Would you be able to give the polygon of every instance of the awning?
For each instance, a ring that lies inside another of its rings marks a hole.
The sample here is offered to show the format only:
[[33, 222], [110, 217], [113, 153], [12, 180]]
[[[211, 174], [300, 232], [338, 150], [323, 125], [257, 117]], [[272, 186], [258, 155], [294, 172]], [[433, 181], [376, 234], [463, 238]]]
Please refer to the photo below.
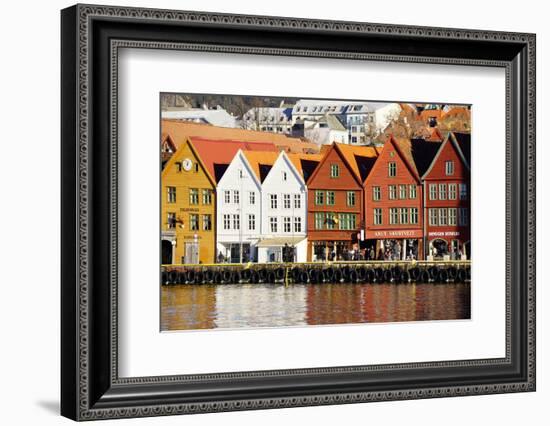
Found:
[[290, 246], [295, 245], [299, 243], [304, 240], [305, 240], [305, 236], [296, 236], [294, 237], [290, 236], [288, 237], [278, 237], [268, 238], [260, 240], [257, 246], [258, 248], [277, 247], [281, 247], [286, 244]]

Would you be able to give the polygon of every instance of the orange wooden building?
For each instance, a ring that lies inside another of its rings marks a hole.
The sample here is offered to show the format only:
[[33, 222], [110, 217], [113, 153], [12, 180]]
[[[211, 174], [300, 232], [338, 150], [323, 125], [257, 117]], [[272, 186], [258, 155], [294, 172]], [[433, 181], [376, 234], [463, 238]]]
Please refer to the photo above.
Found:
[[324, 151], [324, 155], [317, 167], [307, 181], [308, 193], [308, 261], [339, 260], [352, 260], [354, 255], [360, 250], [362, 222], [364, 207], [363, 182], [375, 162], [378, 152], [376, 148], [363, 146], [353, 146], [334, 143]]

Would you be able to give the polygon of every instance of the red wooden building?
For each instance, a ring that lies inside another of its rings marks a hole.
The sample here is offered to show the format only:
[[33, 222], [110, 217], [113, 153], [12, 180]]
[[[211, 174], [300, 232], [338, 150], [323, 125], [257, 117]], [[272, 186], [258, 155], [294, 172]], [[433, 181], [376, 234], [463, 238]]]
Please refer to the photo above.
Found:
[[396, 139], [391, 135], [386, 142], [377, 160], [365, 181], [364, 187], [365, 207], [365, 230], [367, 251], [375, 253], [376, 258], [382, 260], [423, 259], [422, 198], [422, 187], [419, 175], [412, 154], [411, 141], [407, 139]]
[[436, 259], [448, 257], [452, 260], [470, 257], [470, 134], [454, 133], [449, 133], [438, 149], [429, 166], [421, 175], [425, 194], [424, 210], [426, 255]]
[[335, 260], [352, 260], [354, 255], [358, 252], [361, 235], [363, 213], [364, 207], [363, 182], [375, 162], [378, 152], [376, 148], [361, 146], [352, 146], [335, 143], [324, 151], [324, 155], [319, 164], [307, 181], [308, 193], [308, 250], [307, 261]]

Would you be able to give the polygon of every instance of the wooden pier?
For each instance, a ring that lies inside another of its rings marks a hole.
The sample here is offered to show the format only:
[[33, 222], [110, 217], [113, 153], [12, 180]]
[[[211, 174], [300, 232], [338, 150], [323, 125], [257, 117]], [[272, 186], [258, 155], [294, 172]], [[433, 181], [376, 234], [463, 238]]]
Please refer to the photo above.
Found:
[[291, 263], [205, 264], [185, 264], [161, 265], [161, 281], [163, 285], [200, 284], [274, 283], [295, 284], [348, 283], [393, 283], [397, 284], [418, 283], [461, 283], [470, 282], [471, 276], [471, 261], [361, 261], [339, 262]]

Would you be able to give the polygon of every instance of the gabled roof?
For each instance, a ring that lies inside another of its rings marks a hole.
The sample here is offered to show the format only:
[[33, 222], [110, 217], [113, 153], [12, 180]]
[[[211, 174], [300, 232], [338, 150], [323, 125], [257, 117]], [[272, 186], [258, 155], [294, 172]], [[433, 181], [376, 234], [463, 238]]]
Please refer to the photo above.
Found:
[[289, 153], [287, 156], [294, 166], [298, 172], [303, 178], [305, 183], [309, 177], [313, 172], [321, 160], [324, 155], [318, 154], [302, 154]]
[[392, 136], [390, 136], [390, 141], [392, 141], [398, 152], [414, 176], [419, 180], [420, 176], [415, 163], [412, 152], [412, 145], [410, 139], [400, 138], [395, 138]]
[[274, 144], [268, 143], [253, 143], [230, 140], [215, 140], [193, 137], [190, 140], [201, 158], [211, 176], [215, 178], [217, 183], [225, 171], [222, 165], [228, 165], [233, 159], [236, 154], [239, 150], [248, 151], [269, 151], [276, 155], [278, 151]]
[[198, 162], [201, 167], [205, 172], [206, 176], [214, 188], [216, 185], [215, 175], [208, 168], [202, 159], [196, 148], [193, 144], [189, 137], [185, 142], [181, 144], [175, 154], [170, 157], [162, 171], [162, 178], [164, 178], [164, 175], [169, 172], [170, 168], [176, 163], [176, 159], [179, 158], [179, 152], [184, 149], [185, 146], [189, 146], [189, 148]]
[[[461, 148], [457, 136], [452, 132], [448, 132], [447, 136], [443, 142], [439, 144], [439, 148], [437, 152], [433, 158], [431, 163], [427, 169], [421, 177], [424, 178], [431, 170], [433, 166], [436, 162], [440, 154], [448, 143], [452, 143], [457, 151], [459, 156], [468, 170], [470, 167], [469, 162], [466, 158]], [[468, 150], [468, 156], [469, 154], [469, 134], [460, 134], [459, 138], [463, 139], [463, 143]]]
[[259, 181], [259, 182], [263, 182], [265, 178], [271, 169], [280, 154], [277, 152], [244, 151], [243, 151], [243, 153], [251, 168], [254, 172]]
[[335, 144], [353, 171], [356, 176], [360, 179], [361, 183], [365, 180], [373, 165], [378, 155], [378, 151], [376, 148], [369, 146], [358, 146], [343, 144]]
[[471, 134], [469, 133], [465, 133], [453, 132], [453, 134], [465, 158], [468, 163], [468, 165], [470, 165], [471, 159]]
[[378, 151], [376, 148], [368, 146], [356, 146], [344, 144], [333, 143], [328, 149], [324, 150], [324, 154], [321, 160], [313, 172], [307, 180], [308, 184], [316, 175], [332, 151], [336, 151], [350, 170], [352, 175], [359, 185], [362, 185], [373, 165], [378, 155]]
[[[387, 149], [391, 145], [395, 150], [398, 154], [409, 171], [416, 180], [420, 183], [420, 179], [417, 168], [415, 164], [412, 152], [412, 145], [411, 140], [402, 138], [394, 138], [391, 134], [388, 139], [382, 148], [383, 150]], [[366, 178], [365, 183], [366, 185]]]
[[430, 166], [435, 156], [438, 152], [443, 142], [433, 142], [418, 138], [419, 139], [411, 139], [411, 148], [412, 156], [418, 172], [419, 176], [423, 176]]

